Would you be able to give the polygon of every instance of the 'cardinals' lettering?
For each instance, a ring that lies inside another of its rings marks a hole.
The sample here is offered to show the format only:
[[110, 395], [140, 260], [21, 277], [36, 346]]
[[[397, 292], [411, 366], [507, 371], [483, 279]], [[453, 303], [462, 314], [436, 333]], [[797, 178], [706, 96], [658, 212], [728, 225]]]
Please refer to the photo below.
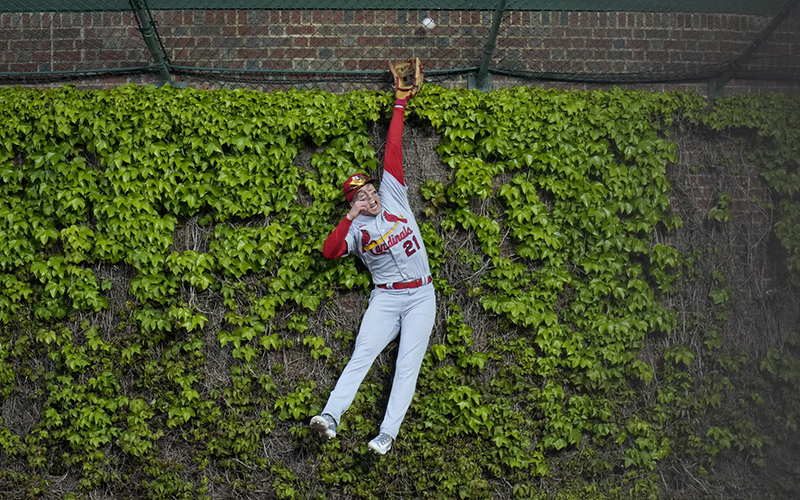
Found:
[[370, 249], [370, 252], [374, 255], [380, 255], [386, 253], [391, 248], [413, 234], [413, 230], [406, 225], [399, 233], [390, 235], [384, 242]]

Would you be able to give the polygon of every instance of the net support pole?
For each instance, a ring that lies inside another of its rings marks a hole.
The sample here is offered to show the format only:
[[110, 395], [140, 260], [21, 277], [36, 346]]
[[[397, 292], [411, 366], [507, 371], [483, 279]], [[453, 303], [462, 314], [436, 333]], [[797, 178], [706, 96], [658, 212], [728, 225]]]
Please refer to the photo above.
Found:
[[483, 49], [483, 53], [477, 76], [470, 74], [468, 80], [468, 86], [471, 90], [476, 88], [484, 92], [491, 90], [491, 77], [488, 70], [491, 59], [496, 45], [496, 41], [506, 4], [506, 0], [499, 0], [493, 15], [491, 28], [485, 45]]
[[721, 95], [723, 88], [735, 75], [738, 69], [748, 61], [752, 57], [753, 53], [761, 47], [772, 33], [791, 13], [797, 6], [800, 0], [790, 0], [783, 8], [762, 31], [754, 41], [732, 62], [728, 64], [726, 69], [718, 76], [709, 83], [708, 93], [708, 97], [712, 99]]
[[131, 5], [140, 25], [140, 29], [146, 45], [153, 59], [163, 83], [173, 83], [173, 79], [169, 71], [163, 48], [157, 38], [156, 34], [145, 0], [130, 0]]

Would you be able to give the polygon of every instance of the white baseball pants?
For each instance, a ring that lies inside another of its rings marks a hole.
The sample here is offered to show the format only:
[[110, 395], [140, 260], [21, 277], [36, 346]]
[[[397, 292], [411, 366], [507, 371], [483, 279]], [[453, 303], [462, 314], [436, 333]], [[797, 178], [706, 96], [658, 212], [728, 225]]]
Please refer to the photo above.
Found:
[[436, 303], [433, 284], [429, 284], [413, 289], [397, 290], [373, 289], [367, 310], [362, 321], [352, 357], [343, 371], [322, 412], [331, 415], [338, 424], [342, 415], [352, 403], [360, 385], [377, 357], [391, 341], [400, 335], [396, 369], [388, 404], [380, 430], [395, 439], [413, 397], [419, 372], [435, 319]]

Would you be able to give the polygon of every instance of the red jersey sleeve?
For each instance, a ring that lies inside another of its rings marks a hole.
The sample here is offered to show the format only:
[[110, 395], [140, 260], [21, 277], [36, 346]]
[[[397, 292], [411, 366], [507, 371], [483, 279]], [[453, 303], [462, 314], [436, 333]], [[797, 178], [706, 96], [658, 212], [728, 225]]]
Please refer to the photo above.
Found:
[[329, 234], [323, 246], [323, 256], [328, 259], [334, 259], [342, 256], [347, 253], [347, 246], [346, 237], [353, 222], [345, 216], [334, 230]]
[[393, 113], [387, 137], [387, 141], [384, 162], [384, 170], [389, 173], [405, 187], [402, 159], [402, 135], [404, 122], [405, 104], [398, 100], [393, 109]]

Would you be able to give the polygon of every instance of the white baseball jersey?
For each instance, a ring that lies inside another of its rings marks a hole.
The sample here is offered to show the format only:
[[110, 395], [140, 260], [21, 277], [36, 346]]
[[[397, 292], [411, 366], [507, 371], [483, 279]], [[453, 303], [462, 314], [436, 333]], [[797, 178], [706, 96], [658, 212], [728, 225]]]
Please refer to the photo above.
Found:
[[427, 277], [431, 274], [426, 251], [422, 237], [407, 198], [407, 187], [401, 184], [389, 171], [385, 171], [378, 191], [382, 207], [382, 213], [374, 217], [358, 215], [351, 225], [346, 238], [348, 253], [356, 255], [362, 260], [371, 273], [374, 285], [404, 282]]

